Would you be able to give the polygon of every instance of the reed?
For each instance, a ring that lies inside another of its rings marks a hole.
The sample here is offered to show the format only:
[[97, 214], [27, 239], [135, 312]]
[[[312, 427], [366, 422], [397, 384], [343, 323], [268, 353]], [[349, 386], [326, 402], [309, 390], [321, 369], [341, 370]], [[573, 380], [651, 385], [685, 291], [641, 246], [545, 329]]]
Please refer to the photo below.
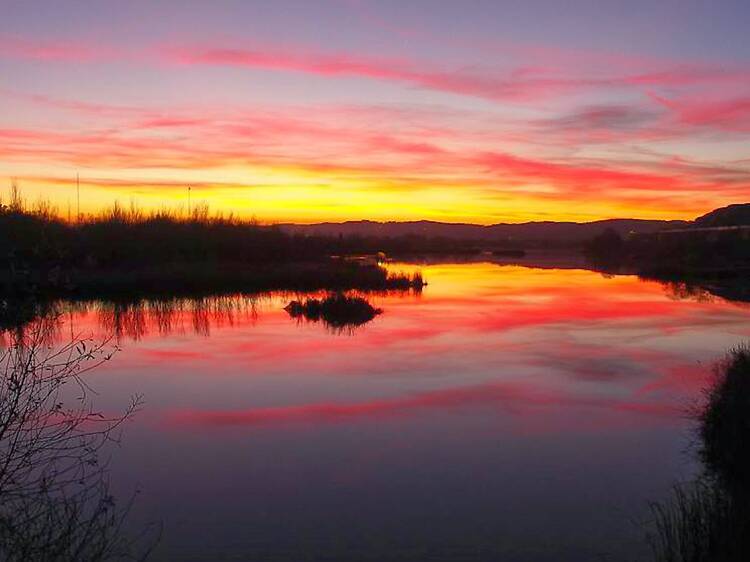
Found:
[[419, 275], [389, 274], [385, 269], [372, 265], [350, 263], [343, 259], [331, 259], [333, 255], [346, 255], [349, 241], [323, 237], [292, 236], [273, 226], [261, 225], [256, 221], [210, 212], [206, 205], [197, 205], [188, 215], [167, 209], [145, 212], [134, 204], [127, 208], [118, 204], [95, 215], [87, 215], [77, 222], [62, 221], [48, 203], [29, 207], [15, 187], [8, 203], [0, 206], [0, 293], [37, 292], [62, 296], [74, 294], [176, 293], [245, 292], [279, 289], [283, 290], [358, 289], [365, 290], [420, 289], [424, 283]]
[[699, 456], [704, 465], [704, 474], [694, 483], [676, 487], [670, 499], [652, 506], [655, 532], [651, 538], [656, 562], [735, 562], [750, 560], [750, 454], [747, 445], [750, 440], [750, 348], [741, 345], [731, 350], [723, 361], [716, 366], [714, 379], [706, 392], [706, 404], [697, 412], [698, 432], [700, 439]]

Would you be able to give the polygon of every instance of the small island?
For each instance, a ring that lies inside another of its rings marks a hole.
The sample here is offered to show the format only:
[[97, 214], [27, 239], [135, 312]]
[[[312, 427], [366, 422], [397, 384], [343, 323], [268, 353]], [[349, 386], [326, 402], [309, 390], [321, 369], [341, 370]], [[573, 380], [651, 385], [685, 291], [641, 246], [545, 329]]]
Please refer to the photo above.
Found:
[[356, 327], [371, 321], [378, 315], [382, 313], [382, 309], [373, 307], [366, 299], [358, 296], [351, 296], [340, 293], [333, 293], [321, 299], [309, 298], [303, 301], [293, 300], [285, 308], [290, 317], [315, 322], [322, 321], [331, 328], [338, 328]]

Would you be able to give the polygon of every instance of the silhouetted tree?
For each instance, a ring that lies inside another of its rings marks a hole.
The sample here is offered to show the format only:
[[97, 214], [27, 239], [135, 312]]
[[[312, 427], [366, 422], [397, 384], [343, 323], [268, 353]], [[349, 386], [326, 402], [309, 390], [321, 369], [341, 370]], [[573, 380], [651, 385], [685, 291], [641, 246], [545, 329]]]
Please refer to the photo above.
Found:
[[585, 251], [588, 257], [596, 263], [607, 264], [614, 264], [619, 262], [622, 258], [624, 242], [620, 234], [610, 227], [603, 232], [588, 242], [585, 247]]
[[111, 351], [104, 345], [81, 339], [57, 348], [50, 346], [45, 327], [33, 327], [12, 336], [10, 344], [0, 355], [0, 560], [8, 562], [97, 562], [110, 560], [145, 559], [148, 547], [138, 553], [138, 546], [122, 536], [121, 527], [128, 508], [118, 506], [109, 491], [106, 468], [100, 464], [99, 453], [106, 443], [117, 438], [116, 431], [138, 408], [141, 399], [136, 397], [123, 415], [109, 418], [95, 411], [87, 398], [88, 390], [84, 377], [86, 373], [111, 357]]

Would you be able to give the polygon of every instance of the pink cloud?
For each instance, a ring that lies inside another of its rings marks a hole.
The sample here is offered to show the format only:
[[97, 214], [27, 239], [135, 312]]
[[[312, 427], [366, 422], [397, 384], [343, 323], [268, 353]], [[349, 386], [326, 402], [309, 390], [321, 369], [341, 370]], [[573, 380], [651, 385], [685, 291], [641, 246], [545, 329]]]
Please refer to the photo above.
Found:
[[212, 427], [231, 426], [247, 427], [294, 423], [334, 423], [367, 418], [387, 418], [412, 414], [426, 410], [474, 407], [495, 407], [508, 408], [518, 413], [522, 408], [576, 406], [602, 408], [617, 411], [634, 411], [661, 416], [673, 416], [679, 412], [679, 407], [672, 403], [647, 401], [635, 402], [623, 399], [570, 396], [547, 389], [541, 390], [520, 382], [507, 382], [431, 391], [409, 396], [350, 403], [316, 403], [303, 405], [264, 407], [245, 410], [215, 411], [179, 410], [168, 414], [166, 420], [168, 424], [178, 426], [191, 426], [195, 425]]
[[235, 117], [194, 117], [152, 111], [128, 116], [120, 126], [91, 131], [48, 131], [17, 129], [0, 129], [0, 155], [9, 161], [52, 162], [70, 165], [139, 169], [157, 168], [208, 169], [229, 165], [276, 166], [369, 179], [388, 189], [410, 190], [419, 186], [461, 183], [486, 198], [527, 192], [540, 200], [573, 200], [584, 195], [604, 200], [637, 201], [645, 206], [660, 206], [672, 194], [691, 194], [700, 198], [711, 192], [715, 204], [720, 196], [728, 200], [750, 194], [750, 172], [742, 165], [697, 164], [683, 158], [651, 159], [637, 163], [573, 158], [532, 158], [503, 151], [483, 150], [481, 131], [443, 128], [437, 135], [423, 135], [421, 127], [395, 131], [387, 122], [377, 127], [366, 121], [361, 123], [339, 120], [334, 115], [319, 117], [313, 115], [239, 114]]
[[[0, 57], [38, 60], [54, 62], [137, 61], [142, 64], [161, 64], [191, 66], [222, 66], [303, 73], [332, 78], [353, 77], [381, 80], [422, 89], [505, 102], [528, 103], [580, 93], [611, 90], [640, 90], [644, 88], [714, 88], [718, 85], [746, 86], [750, 80], [750, 69], [742, 65], [726, 65], [701, 61], [681, 61], [627, 57], [620, 55], [558, 49], [549, 47], [509, 45], [489, 49], [494, 55], [487, 57], [488, 48], [469, 55], [480, 64], [470, 62], [459, 67], [410, 57], [373, 57], [354, 52], [326, 52], [308, 45], [282, 46], [272, 44], [252, 45], [183, 45], [153, 45], [138, 49], [126, 49], [109, 45], [68, 39], [48, 40], [30, 40], [14, 36], [1, 36], [0, 41]], [[488, 65], [487, 60], [498, 61]]]
[[[442, 111], [438, 108], [413, 109], [406, 107], [338, 106], [310, 106], [245, 108], [180, 107], [170, 108], [119, 106], [7, 92], [0, 93], [48, 107], [93, 116], [97, 129], [0, 129], [0, 156], [8, 161], [135, 169], [164, 168], [207, 169], [238, 165], [282, 167], [315, 172], [322, 175], [346, 176], [379, 184], [381, 189], [409, 192], [430, 186], [452, 188], [459, 184], [486, 201], [524, 193], [541, 201], [572, 201], [584, 196], [597, 201], [617, 201], [647, 208], [683, 208], [697, 211], [745, 198], [750, 192], [750, 173], [745, 162], [695, 162], [676, 154], [640, 153], [637, 159], [575, 157], [589, 142], [642, 142], [662, 138], [689, 138], [700, 128], [732, 126], [739, 128], [748, 105], [740, 98], [733, 104], [698, 105], [654, 96], [657, 106], [619, 105], [585, 106], [561, 117], [547, 120], [515, 121], [487, 111]], [[98, 174], [98, 186], [144, 190], [168, 185], [169, 181], [125, 184]]]
[[379, 59], [347, 54], [328, 54], [305, 50], [299, 52], [279, 50], [273, 47], [262, 47], [258, 49], [238, 49], [206, 47], [163, 47], [159, 51], [163, 59], [169, 62], [186, 65], [231, 66], [258, 69], [292, 71], [331, 77], [361, 77], [400, 82], [416, 87], [457, 94], [482, 97], [494, 100], [505, 100], [522, 101], [547, 97], [566, 90], [572, 90], [581, 84], [578, 80], [542, 79], [524, 80], [517, 75], [504, 75], [486, 71], [473, 73], [468, 71], [440, 70], [427, 63], [403, 59]]
[[[477, 157], [476, 162], [505, 177], [526, 181], [544, 182], [557, 188], [560, 195], [573, 191], [577, 193], [594, 193], [602, 189], [649, 190], [684, 192], [705, 190], [709, 185], [699, 178], [683, 177], [667, 173], [660, 173], [657, 166], [656, 171], [613, 169], [609, 167], [614, 164], [607, 162], [600, 162], [597, 166], [574, 161], [570, 164], [521, 157], [505, 153], [489, 153]], [[742, 188], [750, 189], [750, 177]], [[710, 187], [721, 188], [721, 183], [717, 182]], [[555, 197], [555, 192], [548, 196]]]
[[18, 37], [5, 35], [0, 37], [0, 58], [15, 58], [45, 61], [70, 62], [90, 62], [114, 59], [123, 57], [124, 53], [110, 46], [104, 45], [95, 46], [89, 43], [72, 40], [30, 40]]
[[651, 97], [659, 103], [673, 112], [678, 122], [685, 126], [707, 128], [726, 132], [745, 133], [750, 133], [750, 95], [729, 98], [705, 97], [686, 97], [671, 99], [651, 93]]
[[187, 65], [208, 65], [291, 71], [327, 76], [363, 77], [404, 83], [414, 87], [484, 98], [495, 101], [529, 102], [574, 93], [594, 90], [642, 88], [646, 86], [667, 88], [705, 86], [728, 82], [740, 85], [750, 80], [750, 69], [742, 67], [729, 68], [708, 63], [692, 64], [669, 61], [649, 61], [647, 71], [636, 72], [620, 64], [612, 64], [618, 57], [612, 57], [609, 65], [600, 64], [596, 69], [581, 68], [581, 60], [569, 62], [564, 66], [516, 63], [508, 68], [486, 67], [473, 70], [441, 68], [429, 62], [407, 59], [391, 59], [369, 58], [354, 54], [328, 54], [305, 48], [283, 50], [273, 46], [262, 46], [255, 48], [233, 48], [186, 46], [180, 47], [161, 47], [156, 50], [165, 61]]

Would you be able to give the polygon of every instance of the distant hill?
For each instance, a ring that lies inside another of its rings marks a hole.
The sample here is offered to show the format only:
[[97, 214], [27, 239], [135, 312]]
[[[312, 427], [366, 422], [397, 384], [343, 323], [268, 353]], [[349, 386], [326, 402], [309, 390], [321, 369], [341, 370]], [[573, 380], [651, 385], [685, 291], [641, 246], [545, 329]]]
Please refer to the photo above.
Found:
[[307, 225], [283, 224], [277, 225], [284, 231], [295, 234], [336, 236], [393, 237], [408, 235], [418, 235], [426, 237], [442, 237], [454, 239], [486, 241], [553, 241], [557, 243], [575, 244], [588, 240], [608, 229], [612, 229], [623, 235], [633, 232], [648, 233], [663, 229], [688, 227], [689, 223], [684, 221], [672, 221], [629, 219], [611, 219], [584, 223], [568, 222], [531, 222], [515, 224], [503, 223], [487, 226], [462, 223], [446, 223], [431, 221], [388, 222], [362, 221], [350, 221], [339, 223], [322, 223]]
[[697, 227], [706, 228], [706, 227], [735, 226], [750, 225], [750, 203], [734, 204], [714, 210], [696, 219], [693, 224]]

